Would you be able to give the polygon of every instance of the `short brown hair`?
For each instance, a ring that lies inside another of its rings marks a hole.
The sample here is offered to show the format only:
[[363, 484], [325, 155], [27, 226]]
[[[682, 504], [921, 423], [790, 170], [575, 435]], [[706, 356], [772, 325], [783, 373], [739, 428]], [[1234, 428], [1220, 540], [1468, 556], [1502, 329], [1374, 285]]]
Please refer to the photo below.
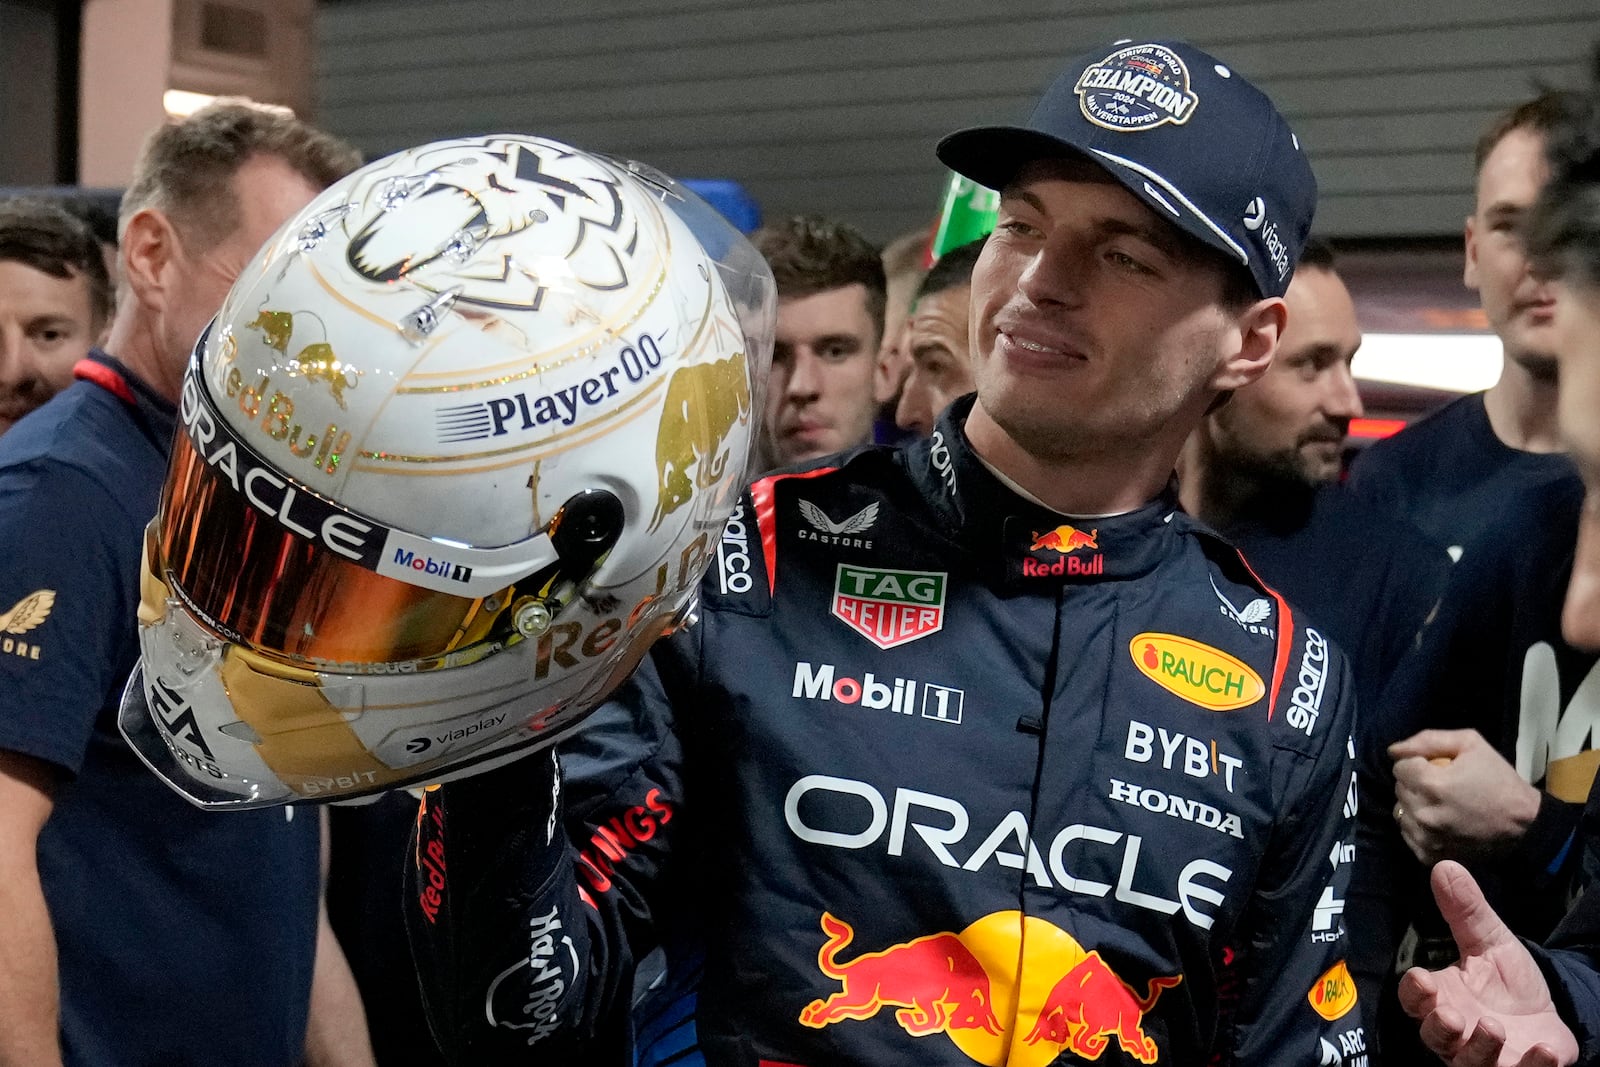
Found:
[[1561, 279], [1591, 287], [1600, 286], [1600, 44], [1595, 46], [1590, 59], [1590, 86], [1567, 123], [1547, 137], [1547, 154], [1552, 174], [1528, 219], [1526, 240], [1534, 271], [1543, 277]]
[[253, 156], [270, 156], [281, 160], [318, 189], [324, 189], [362, 164], [360, 154], [345, 142], [295, 118], [287, 109], [238, 100], [216, 102], [181, 120], [171, 121], [156, 129], [144, 143], [119, 210], [119, 238], [133, 214], [150, 207], [164, 212], [185, 237], [205, 242], [220, 241], [238, 225], [239, 207], [230, 179]]
[[779, 298], [807, 296], [856, 284], [865, 286], [867, 311], [877, 330], [876, 344], [883, 336], [886, 299], [886, 276], [879, 250], [852, 226], [819, 216], [797, 216], [762, 227], [751, 238], [772, 270]]
[[1550, 90], [1499, 115], [1481, 135], [1476, 143], [1474, 173], [1479, 173], [1488, 157], [1505, 137], [1517, 130], [1528, 130], [1546, 136], [1561, 129], [1573, 121], [1581, 107], [1581, 96], [1576, 92]]
[[88, 286], [91, 316], [90, 333], [98, 333], [110, 319], [114, 300], [111, 282], [99, 242], [86, 222], [57, 204], [38, 199], [12, 198], [0, 201], [0, 261], [15, 262], [55, 278], [66, 279], [81, 276]]

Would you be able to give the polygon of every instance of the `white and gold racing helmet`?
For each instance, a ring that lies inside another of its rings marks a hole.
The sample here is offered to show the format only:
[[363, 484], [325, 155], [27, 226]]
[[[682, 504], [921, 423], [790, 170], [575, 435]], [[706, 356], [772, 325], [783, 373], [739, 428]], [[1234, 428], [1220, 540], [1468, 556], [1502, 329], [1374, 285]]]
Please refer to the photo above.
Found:
[[142, 660], [124, 695], [119, 727], [143, 760], [177, 790], [202, 806], [241, 807], [348, 798], [478, 770], [556, 742], [635, 667], [652, 642], [691, 613], [698, 582], [747, 474], [772, 342], [776, 295], [762, 257], [706, 203], [660, 172], [534, 137], [494, 136], [432, 143], [373, 163], [331, 187], [277, 233], [246, 268], [195, 351], [182, 387], [179, 425], [159, 513], [147, 529], [139, 620]]

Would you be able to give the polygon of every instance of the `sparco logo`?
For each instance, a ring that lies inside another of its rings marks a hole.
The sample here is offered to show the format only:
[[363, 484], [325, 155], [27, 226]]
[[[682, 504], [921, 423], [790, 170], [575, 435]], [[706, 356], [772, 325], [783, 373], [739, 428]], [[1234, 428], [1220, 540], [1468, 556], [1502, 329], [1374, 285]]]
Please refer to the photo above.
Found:
[[1140, 44], [1120, 49], [1087, 68], [1075, 85], [1083, 115], [1096, 125], [1124, 132], [1149, 130], [1167, 123], [1182, 125], [1191, 118], [1199, 97], [1189, 89], [1189, 72], [1181, 59], [1168, 48], [1155, 44]]
[[1287, 716], [1289, 724], [1310, 736], [1318, 718], [1324, 691], [1327, 659], [1327, 642], [1316, 630], [1308, 627], [1306, 631], [1306, 641], [1295, 689], [1292, 694]]
[[443, 408], [436, 415], [437, 435], [441, 444], [486, 439], [529, 430], [553, 423], [571, 427], [584, 410], [618, 395], [619, 389], [616, 379], [620, 375], [629, 383], [639, 383], [661, 366], [663, 357], [654, 338], [643, 334], [635, 344], [623, 347], [614, 365], [569, 387], [545, 393], [518, 392], [514, 396]]
[[[526, 1045], [533, 1045], [557, 1029], [559, 1022], [557, 1015], [561, 1002], [578, 970], [577, 952], [570, 936], [563, 933], [557, 909], [553, 908], [548, 914], [529, 919], [529, 954], [498, 975], [490, 985], [485, 996], [485, 1016], [491, 1027], [532, 1032], [526, 1036]], [[513, 985], [526, 990], [522, 1003], [515, 1013], [496, 1011], [496, 996], [503, 984], [524, 967], [530, 972]], [[565, 964], [570, 962], [571, 972], [565, 971]], [[512, 1021], [517, 1015], [527, 1021]]]
[[463, 583], [470, 581], [472, 572], [470, 567], [444, 560], [436, 560], [429, 556], [418, 556], [411, 551], [403, 548], [396, 548], [392, 561], [397, 565]]
[[[794, 698], [837, 702], [849, 705], [859, 704], [867, 709], [884, 709], [907, 715], [915, 714], [918, 706], [919, 682], [904, 678], [893, 678], [886, 681], [879, 680], [872, 672], [866, 672], [861, 680], [836, 674], [834, 664], [815, 665], [802, 661], [796, 664], [792, 694]], [[964, 701], [964, 690], [926, 683], [921, 683], [921, 717], [957, 724], [961, 723]]]
[[948, 492], [954, 497], [956, 488], [950, 452], [941, 431], [935, 430], [931, 436], [929, 457], [933, 467], [940, 475]]
[[[861, 849], [883, 842], [888, 856], [904, 856], [909, 829], [940, 865], [977, 873], [989, 864], [1024, 872], [1039, 888], [1058, 886], [1067, 892], [1099, 899], [1111, 894], [1118, 902], [1170, 916], [1180, 911], [1198, 929], [1209, 930], [1225, 897], [1220, 888], [1230, 880], [1233, 870], [1206, 857], [1189, 860], [1172, 876], [1178, 862], [1169, 849], [1156, 849], [1159, 858], [1141, 863], [1143, 837], [1085, 823], [1073, 823], [1056, 832], [1042, 853], [1022, 811], [1011, 811], [993, 828], [971, 830], [968, 810], [957, 800], [912, 789], [895, 788], [891, 804], [877, 788], [865, 782], [819, 774], [799, 778], [785, 797], [785, 818], [790, 831], [802, 841], [829, 847]], [[1116, 885], [1086, 877], [1088, 871], [1116, 873]], [[1158, 884], [1169, 886], [1165, 894], [1146, 891]], [[808, 799], [812, 793], [834, 794], [823, 801]]]
[[751, 564], [745, 515], [745, 506], [742, 502], [729, 518], [724, 528], [717, 552], [720, 592], [725, 593], [746, 593], [752, 588]]

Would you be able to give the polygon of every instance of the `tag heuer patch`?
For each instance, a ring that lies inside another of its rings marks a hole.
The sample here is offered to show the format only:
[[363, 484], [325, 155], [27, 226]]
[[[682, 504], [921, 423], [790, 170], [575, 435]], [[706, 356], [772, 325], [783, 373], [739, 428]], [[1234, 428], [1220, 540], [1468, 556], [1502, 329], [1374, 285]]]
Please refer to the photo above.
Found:
[[887, 649], [919, 639], [940, 630], [943, 623], [947, 573], [859, 567], [839, 564], [831, 612], [834, 616], [880, 648]]

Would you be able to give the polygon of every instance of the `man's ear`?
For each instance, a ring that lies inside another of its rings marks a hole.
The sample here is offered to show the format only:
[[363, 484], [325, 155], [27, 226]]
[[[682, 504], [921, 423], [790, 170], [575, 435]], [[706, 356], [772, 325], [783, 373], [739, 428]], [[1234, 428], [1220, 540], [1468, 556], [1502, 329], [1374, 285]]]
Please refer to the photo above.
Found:
[[121, 267], [124, 279], [134, 298], [144, 305], [158, 311], [163, 310], [175, 263], [181, 253], [176, 231], [166, 214], [151, 208], [145, 208], [137, 212], [129, 219], [120, 242]]
[[1221, 365], [1211, 382], [1212, 388], [1220, 392], [1241, 388], [1257, 380], [1270, 366], [1288, 317], [1287, 306], [1282, 297], [1272, 297], [1258, 301], [1239, 313], [1235, 325], [1239, 338], [1239, 349]]
[[883, 404], [895, 398], [903, 383], [910, 362], [903, 348], [906, 330], [903, 325], [893, 337], [886, 335], [874, 358], [873, 381], [873, 401], [878, 404]]
[[1473, 290], [1477, 290], [1479, 286], [1477, 273], [1476, 233], [1474, 216], [1467, 216], [1464, 225], [1464, 244], [1465, 254], [1464, 259], [1463, 282], [1466, 287]]

